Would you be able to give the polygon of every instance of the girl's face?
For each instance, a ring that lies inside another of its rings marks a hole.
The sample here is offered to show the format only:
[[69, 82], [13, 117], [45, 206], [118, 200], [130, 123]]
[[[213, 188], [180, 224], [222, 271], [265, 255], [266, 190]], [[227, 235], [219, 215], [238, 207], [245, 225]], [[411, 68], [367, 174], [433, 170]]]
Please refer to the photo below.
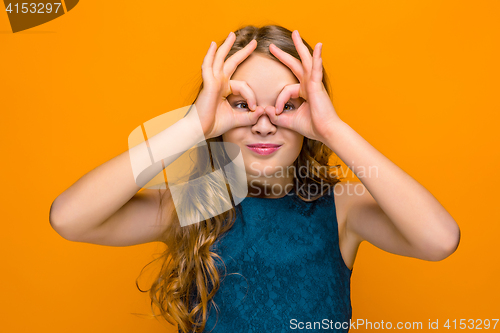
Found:
[[[304, 137], [295, 131], [273, 125], [265, 112], [260, 117], [254, 125], [234, 128], [228, 131], [222, 135], [223, 141], [237, 144], [241, 150], [247, 175], [262, 179], [262, 177], [271, 178], [275, 173], [280, 172], [281, 177], [286, 177], [286, 170], [297, 158], [301, 150]], [[293, 73], [286, 65], [257, 53], [253, 53], [245, 61], [240, 64], [232, 76], [231, 80], [245, 81], [255, 94], [257, 107], [263, 107], [275, 112], [274, 107], [278, 96], [282, 89], [287, 85], [299, 83]], [[244, 98], [239, 95], [230, 95], [226, 98], [234, 110], [244, 112], [249, 110], [249, 106]], [[278, 150], [266, 155], [260, 154], [246, 145], [265, 143], [282, 145]], [[289, 100], [283, 112], [294, 112], [301, 104], [301, 98]]]

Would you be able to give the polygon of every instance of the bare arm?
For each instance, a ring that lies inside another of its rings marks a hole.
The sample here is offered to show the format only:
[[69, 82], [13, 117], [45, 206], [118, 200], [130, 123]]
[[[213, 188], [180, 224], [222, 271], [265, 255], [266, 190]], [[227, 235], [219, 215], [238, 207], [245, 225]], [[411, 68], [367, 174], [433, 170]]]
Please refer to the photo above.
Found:
[[54, 200], [50, 212], [50, 222], [53, 228], [63, 237], [70, 240], [77, 240], [80, 236], [97, 227], [108, 219], [128, 202], [137, 200], [133, 198], [141, 188], [136, 183], [132, 173], [129, 152], [125, 152], [85, 174]]
[[[121, 246], [137, 244], [145, 241], [156, 240], [163, 228], [148, 227], [155, 224], [159, 206], [159, 195], [158, 190], [148, 190], [137, 192], [164, 168], [159, 158], [164, 152], [164, 165], [167, 166], [179, 156], [175, 152], [187, 150], [200, 141], [200, 125], [196, 117], [186, 117], [148, 140], [150, 150], [145, 142], [141, 143], [90, 171], [79, 179], [55, 199], [51, 207], [49, 220], [53, 228], [63, 237], [69, 240], [89, 242], [99, 244]], [[153, 151], [156, 163], [152, 164], [150, 154], [140, 153], [144, 152]], [[145, 166], [142, 171], [138, 173], [138, 166]], [[131, 164], [130, 153], [136, 159]], [[166, 204], [170, 203], [168, 194]], [[175, 144], [175, 149], [171, 148]]]
[[362, 182], [353, 182], [347, 213], [346, 230], [359, 242], [366, 240], [385, 251], [400, 255], [435, 261], [441, 260], [452, 254], [457, 248], [460, 238], [460, 230], [455, 220], [429, 191], [373, 147], [349, 126], [340, 120], [331, 131], [332, 135], [325, 140], [325, 144], [333, 150], [349, 167]]
[[[174, 161], [180, 154], [206, 139], [219, 136], [232, 128], [253, 125], [265, 111], [261, 107], [248, 112], [234, 111], [227, 101], [227, 96], [232, 93], [240, 94], [255, 104], [255, 97], [249, 86], [242, 81], [229, 80], [238, 65], [246, 59], [255, 49], [257, 42], [252, 41], [225, 60], [235, 40], [235, 34], [231, 32], [225, 42], [217, 50], [216, 43], [212, 42], [201, 67], [204, 86], [188, 115], [168, 128], [164, 126], [159, 126], [166, 129], [149, 139], [149, 146], [144, 142], [123, 153], [86, 174], [53, 201], [50, 213], [50, 222], [54, 229], [65, 238], [101, 244], [117, 244], [124, 246], [151, 239], [156, 240], [158, 235], [150, 230], [161, 232], [162, 228], [150, 227], [155, 225], [157, 200], [152, 192], [136, 193], [139, 189], [161, 171], [164, 166], [160, 163], [150, 166], [151, 161], [164, 161], [165, 167]], [[171, 205], [171, 200], [167, 200], [167, 205]], [[132, 166], [129, 157], [133, 157]]]

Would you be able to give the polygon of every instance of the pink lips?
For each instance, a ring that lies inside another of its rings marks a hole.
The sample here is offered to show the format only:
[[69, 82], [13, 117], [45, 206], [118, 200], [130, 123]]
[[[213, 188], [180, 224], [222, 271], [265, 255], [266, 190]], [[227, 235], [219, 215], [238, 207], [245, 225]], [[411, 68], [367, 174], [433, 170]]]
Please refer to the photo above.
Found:
[[278, 150], [282, 145], [274, 144], [251, 144], [246, 146], [253, 151], [261, 155], [267, 155], [272, 153]]

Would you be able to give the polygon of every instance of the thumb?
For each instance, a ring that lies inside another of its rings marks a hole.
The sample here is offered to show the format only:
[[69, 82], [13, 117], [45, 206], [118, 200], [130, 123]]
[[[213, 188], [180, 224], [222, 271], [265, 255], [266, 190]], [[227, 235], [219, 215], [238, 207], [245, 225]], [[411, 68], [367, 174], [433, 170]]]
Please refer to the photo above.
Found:
[[261, 107], [257, 107], [255, 111], [251, 111], [251, 110], [244, 112], [238, 111], [234, 111], [235, 122], [235, 126], [233, 127], [251, 126], [255, 124], [261, 115], [265, 112], [263, 108]]
[[283, 112], [278, 115], [276, 115], [276, 108], [273, 106], [266, 106], [265, 111], [272, 123], [276, 126], [277, 126], [289, 129], [293, 129], [293, 123], [295, 115], [295, 113]]

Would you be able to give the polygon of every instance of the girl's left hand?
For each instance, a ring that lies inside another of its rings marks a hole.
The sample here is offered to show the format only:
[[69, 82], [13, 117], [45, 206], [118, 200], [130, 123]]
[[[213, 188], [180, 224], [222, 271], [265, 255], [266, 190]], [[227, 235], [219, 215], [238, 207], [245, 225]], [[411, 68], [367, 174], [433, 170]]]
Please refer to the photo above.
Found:
[[[275, 108], [275, 112], [266, 108], [266, 112], [270, 117], [273, 124], [293, 130], [311, 139], [317, 140], [324, 143], [326, 139], [336, 123], [340, 121], [324, 86], [322, 81], [323, 77], [321, 52], [322, 46], [321, 42], [316, 45], [312, 56], [302, 40], [297, 30], [292, 32], [292, 38], [296, 48], [302, 61], [283, 51], [273, 44], [270, 44], [269, 48], [272, 54], [288, 67], [298, 79], [300, 83], [285, 86], [279, 95], [276, 102]], [[285, 105], [290, 99], [302, 97], [305, 100], [297, 110], [289, 110], [282, 111]]]

